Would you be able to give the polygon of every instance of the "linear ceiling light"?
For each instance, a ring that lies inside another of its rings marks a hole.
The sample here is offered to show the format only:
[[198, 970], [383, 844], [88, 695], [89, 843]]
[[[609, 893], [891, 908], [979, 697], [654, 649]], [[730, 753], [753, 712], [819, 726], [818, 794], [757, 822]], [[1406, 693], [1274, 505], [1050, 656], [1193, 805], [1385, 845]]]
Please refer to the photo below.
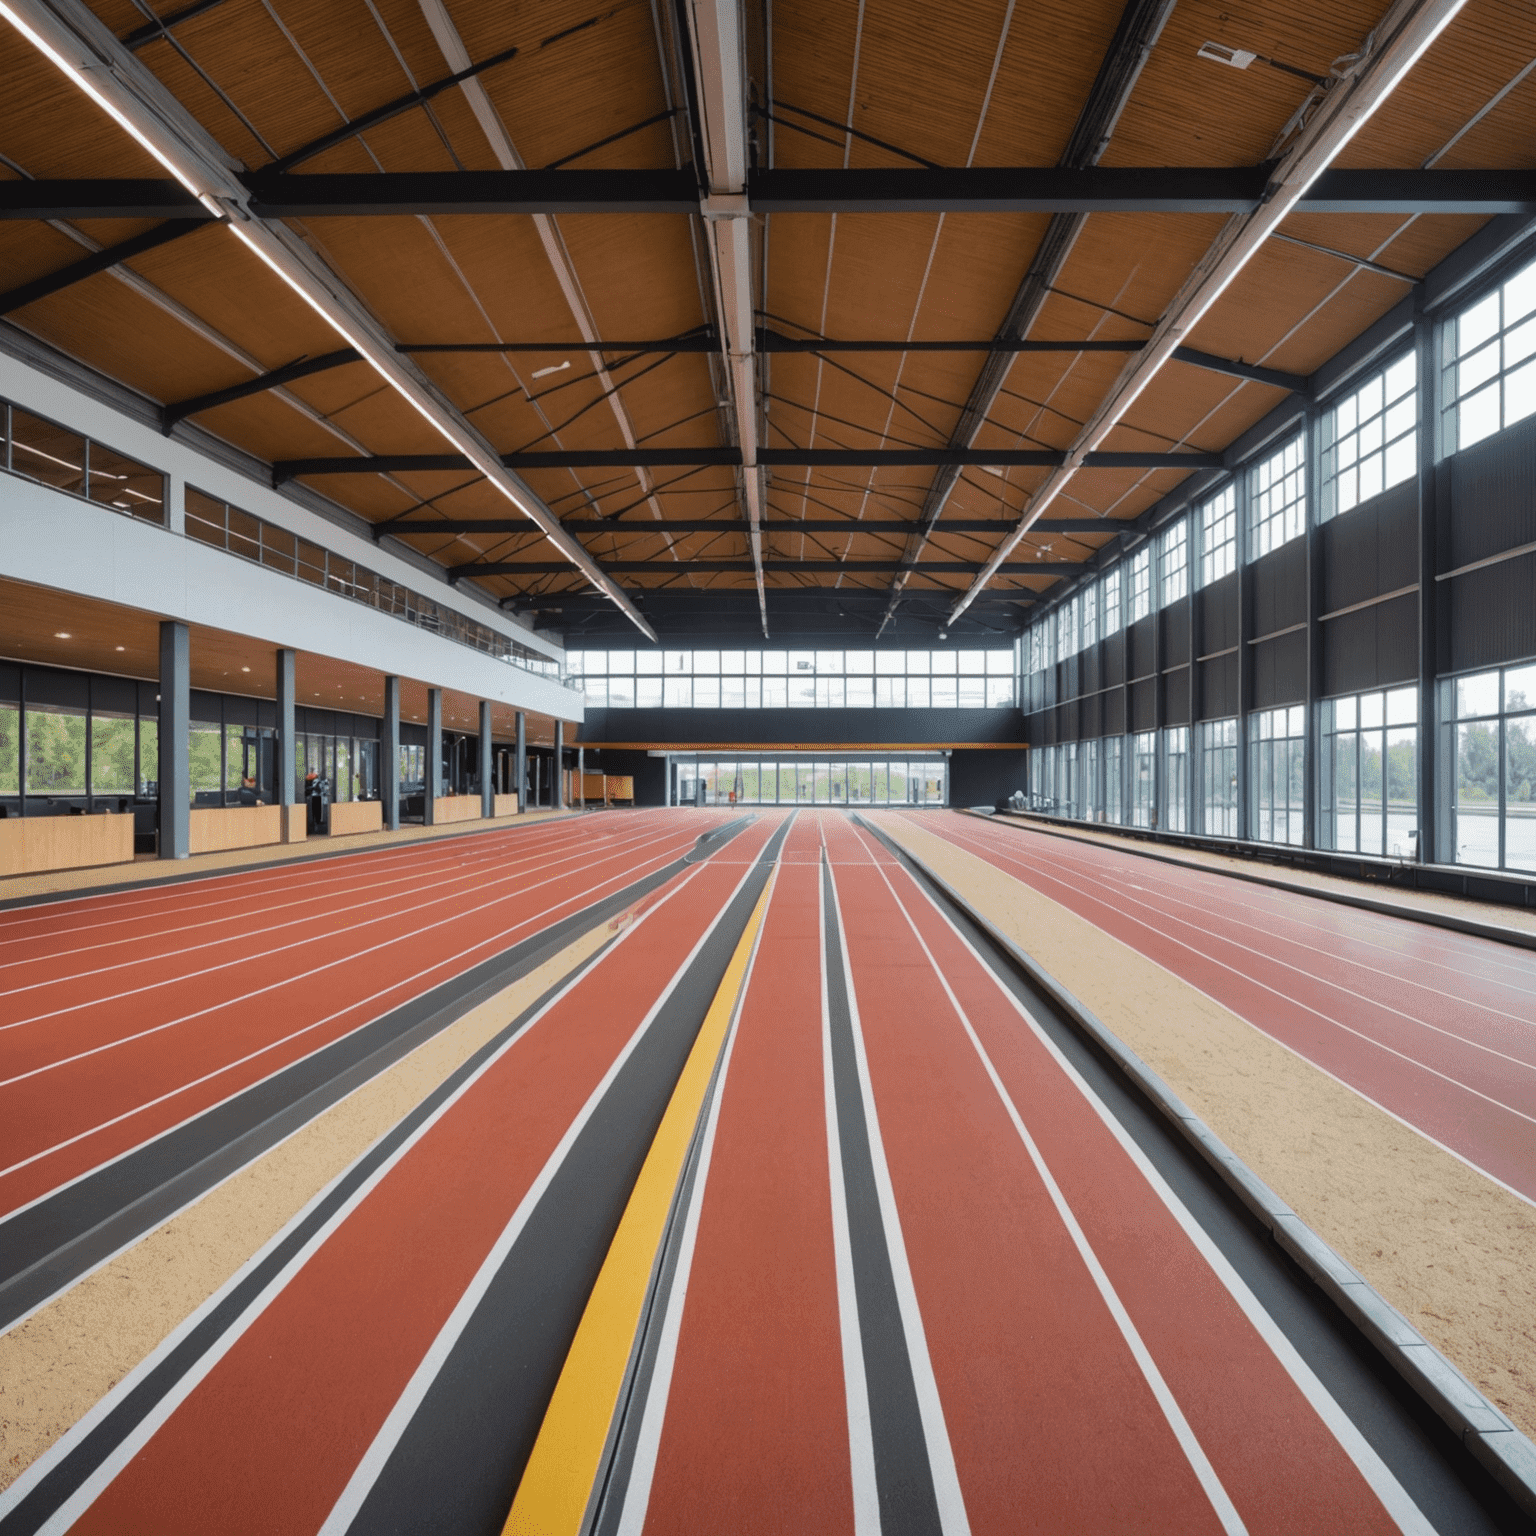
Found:
[[1079, 434], [1061, 467], [1051, 470], [1018, 523], [950, 612], [951, 623], [964, 612], [1082, 465], [1087, 455], [1097, 449], [1196, 325], [1293, 209], [1306, 191], [1394, 89], [1464, 5], [1467, 0], [1397, 0], [1374, 29], [1350, 69], [1330, 83], [1277, 166], [1261, 204], [1252, 212], [1231, 217], [1166, 311], [1144, 349], [1130, 358], [1108, 395]]
[[368, 362], [390, 387], [475, 466], [517, 509], [532, 520], [567, 559], [654, 642], [656, 635], [619, 586], [605, 574], [529, 487], [501, 464], [499, 455], [424, 372], [398, 353], [392, 340], [335, 273], [289, 227], [256, 219], [249, 208], [249, 194], [238, 177], [239, 164], [79, 0], [0, 0], [0, 13], [216, 215], [230, 220], [227, 226], [240, 241]]

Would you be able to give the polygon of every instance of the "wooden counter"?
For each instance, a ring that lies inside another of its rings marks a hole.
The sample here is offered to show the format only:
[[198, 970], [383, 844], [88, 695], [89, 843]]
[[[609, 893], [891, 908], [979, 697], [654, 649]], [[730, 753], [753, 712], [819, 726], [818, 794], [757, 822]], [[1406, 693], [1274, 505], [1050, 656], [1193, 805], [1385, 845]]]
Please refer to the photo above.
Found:
[[333, 802], [329, 809], [329, 832], [331, 836], [338, 836], [381, 831], [383, 826], [382, 817], [382, 801]]
[[0, 876], [133, 862], [134, 817], [132, 813], [6, 818], [0, 821]]

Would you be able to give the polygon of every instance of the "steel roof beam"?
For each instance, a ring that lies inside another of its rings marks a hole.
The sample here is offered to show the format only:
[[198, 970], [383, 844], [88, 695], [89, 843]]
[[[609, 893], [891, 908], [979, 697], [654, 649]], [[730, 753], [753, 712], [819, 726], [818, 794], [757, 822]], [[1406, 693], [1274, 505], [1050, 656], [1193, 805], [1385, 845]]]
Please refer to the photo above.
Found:
[[[539, 170], [317, 174], [256, 172], [243, 178], [245, 200], [259, 218], [397, 217], [425, 215], [626, 213], [719, 214], [732, 218], [778, 213], [1252, 213], [1260, 207], [1271, 168], [1096, 167], [1040, 168], [758, 170], [750, 174], [740, 202], [726, 207], [702, 195], [691, 170]], [[1350, 168], [1326, 171], [1290, 208], [1290, 212], [1488, 216], [1536, 213], [1536, 169], [1431, 170]], [[0, 219], [93, 218], [202, 219], [208, 211], [172, 179], [85, 179], [0, 182]]]
[[[374, 536], [497, 535], [537, 533], [524, 519], [476, 519], [448, 517], [436, 520], [408, 516], [373, 525]], [[567, 533], [587, 537], [625, 534], [651, 537], [697, 533], [741, 533], [738, 525], [717, 519], [669, 519], [663, 524], [566, 519], [562, 525]], [[912, 532], [912, 522], [888, 520], [766, 520], [761, 527], [765, 535], [854, 534], [900, 535]], [[1119, 534], [1130, 525], [1111, 518], [1067, 518], [1040, 523], [1037, 532], [1070, 534], [1084, 532]], [[981, 535], [1010, 532], [1015, 524], [1011, 519], [945, 520], [935, 531], [940, 534]]]
[[124, 241], [102, 249], [46, 275], [16, 286], [0, 295], [0, 315], [4, 315], [66, 289], [92, 276], [110, 269], [129, 259], [179, 239], [202, 226], [197, 222], [169, 221]]
[[537, 524], [574, 569], [604, 592], [645, 635], [657, 638], [623, 591], [607, 576], [531, 489], [506, 468], [491, 445], [429, 376], [397, 352], [396, 343], [362, 301], [299, 235], [284, 225], [268, 223], [253, 211], [236, 162], [159, 79], [136, 58], [81, 0], [6, 0], [5, 14], [30, 42], [173, 176], [210, 215], [228, 219], [228, 228], [244, 247], [367, 361], [387, 384], [519, 510]]
[[[761, 569], [770, 574], [884, 574], [897, 569], [897, 558], [870, 560], [763, 560]], [[556, 561], [521, 562], [471, 562], [449, 568], [450, 581], [476, 577], [557, 575], [570, 568]], [[1002, 568], [1004, 574], [1057, 577], [1077, 576], [1087, 568], [1079, 562], [1013, 561]], [[673, 562], [662, 560], [608, 560], [602, 566], [609, 575], [651, 574], [676, 576], [680, 568]], [[753, 574], [759, 567], [750, 559], [689, 560], [686, 570], [700, 574]], [[973, 575], [983, 567], [976, 561], [941, 560], [921, 563], [912, 574], [950, 574]]]
[[[881, 468], [958, 466], [1059, 468], [1068, 458], [1058, 450], [942, 449], [760, 449], [757, 462], [764, 467], [819, 468]], [[741, 467], [740, 450], [729, 448], [698, 448], [526, 452], [501, 455], [502, 468], [516, 471], [583, 468]], [[310, 458], [277, 461], [273, 466], [275, 485], [297, 477], [390, 473], [462, 471], [477, 467], [466, 455], [444, 453]], [[1088, 456], [1083, 467], [1105, 469], [1221, 469], [1225, 462], [1219, 453], [1102, 450]]]
[[1365, 38], [1348, 69], [1325, 83], [1282, 158], [1275, 164], [1263, 205], [1251, 212], [1228, 219], [1167, 308], [1144, 349], [1128, 360], [1120, 375], [1077, 436], [1065, 466], [1053, 471], [1033, 494], [1018, 525], [950, 612], [957, 619], [1047, 507], [1061, 494], [1078, 469], [1116, 427], [1190, 333], [1290, 214], [1302, 207], [1306, 193], [1327, 182], [1329, 166], [1457, 15], [1467, 0], [1395, 0]]
[[[348, 347], [316, 357], [301, 359], [233, 386], [168, 404], [162, 408], [162, 431], [168, 435], [178, 421], [206, 410], [253, 396], [309, 376], [348, 364], [363, 361], [362, 354], [354, 348]], [[523, 530], [533, 532], [536, 528], [523, 518], [518, 523]]]

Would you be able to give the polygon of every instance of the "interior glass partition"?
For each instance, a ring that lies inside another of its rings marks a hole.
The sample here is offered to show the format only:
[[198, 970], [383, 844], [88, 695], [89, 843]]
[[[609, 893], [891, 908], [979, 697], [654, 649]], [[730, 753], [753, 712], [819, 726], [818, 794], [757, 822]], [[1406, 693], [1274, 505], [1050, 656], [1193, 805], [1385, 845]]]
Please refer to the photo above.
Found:
[[677, 804], [682, 805], [756, 805], [850, 807], [896, 805], [944, 805], [948, 803], [947, 761], [940, 756], [884, 757], [873, 758], [675, 758]]

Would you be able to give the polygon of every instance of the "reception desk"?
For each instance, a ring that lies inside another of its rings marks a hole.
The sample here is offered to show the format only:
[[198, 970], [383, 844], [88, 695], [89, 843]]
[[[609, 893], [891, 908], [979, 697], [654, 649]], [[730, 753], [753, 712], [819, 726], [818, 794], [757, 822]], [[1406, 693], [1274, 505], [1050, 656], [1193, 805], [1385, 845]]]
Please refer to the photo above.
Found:
[[[271, 805], [195, 808], [190, 811], [189, 852], [193, 855], [263, 846], [298, 840], [291, 835], [294, 818], [285, 816], [283, 807]], [[284, 838], [284, 820], [289, 822], [290, 837]], [[303, 824], [300, 820], [301, 837]]]
[[10, 817], [0, 820], [0, 877], [133, 862], [134, 816], [129, 813], [121, 814]]
[[477, 794], [436, 798], [433, 803], [433, 825], [439, 825], [464, 821], [481, 819], [481, 797]]
[[331, 836], [338, 836], [381, 831], [383, 827], [382, 814], [382, 801], [333, 802], [329, 808], [329, 832]]
[[493, 815], [497, 818], [515, 815], [519, 810], [519, 796], [513, 792], [509, 794], [498, 794], [493, 797]]

